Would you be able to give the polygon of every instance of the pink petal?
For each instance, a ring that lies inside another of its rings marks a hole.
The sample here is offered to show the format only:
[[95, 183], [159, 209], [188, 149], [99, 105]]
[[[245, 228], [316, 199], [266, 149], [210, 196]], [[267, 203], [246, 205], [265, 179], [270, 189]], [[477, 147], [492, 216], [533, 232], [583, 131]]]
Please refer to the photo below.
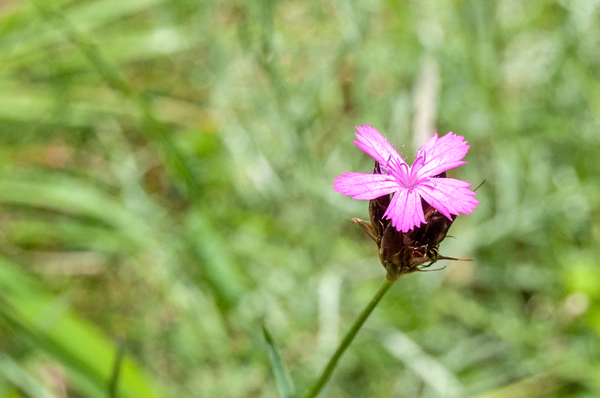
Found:
[[420, 195], [415, 191], [411, 189], [402, 189], [395, 193], [385, 214], [384, 217], [391, 220], [392, 225], [399, 231], [404, 233], [420, 225], [425, 222]]
[[452, 215], [457, 215], [460, 213], [466, 214], [470, 213], [477, 208], [478, 200], [474, 197], [475, 192], [468, 188], [471, 184], [467, 182], [451, 178], [432, 178], [429, 183], [418, 185], [415, 189], [425, 201], [435, 208], [441, 213], [450, 219]]
[[357, 126], [356, 129], [360, 132], [355, 134], [359, 141], [353, 141], [357, 146], [367, 154], [381, 164], [385, 168], [389, 168], [389, 161], [392, 159], [396, 159], [401, 163], [405, 163], [403, 159], [399, 156], [397, 152], [387, 140], [374, 128], [368, 125], [364, 126]]
[[462, 136], [454, 134], [451, 132], [439, 138], [438, 139], [437, 133], [427, 141], [425, 145], [418, 150], [417, 157], [423, 157], [425, 161], [423, 166], [418, 172], [420, 176], [427, 176], [431, 177], [439, 174], [443, 172], [460, 166], [468, 162], [462, 161], [470, 147]]
[[398, 184], [392, 176], [385, 174], [345, 173], [334, 180], [334, 185], [333, 189], [345, 195], [352, 195], [353, 199], [370, 200], [389, 194], [395, 191], [399, 188]]

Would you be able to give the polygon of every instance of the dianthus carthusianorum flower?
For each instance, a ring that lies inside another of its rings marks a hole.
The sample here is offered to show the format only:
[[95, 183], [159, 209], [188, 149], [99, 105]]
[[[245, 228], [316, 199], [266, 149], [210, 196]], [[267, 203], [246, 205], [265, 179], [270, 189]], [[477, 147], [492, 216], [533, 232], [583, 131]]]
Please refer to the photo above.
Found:
[[372, 126], [357, 127], [357, 141], [353, 141], [360, 149], [378, 162], [382, 170], [382, 174], [346, 173], [334, 180], [334, 190], [360, 200], [372, 200], [382, 196], [393, 194], [391, 201], [383, 217], [391, 220], [392, 225], [399, 231], [405, 233], [425, 222], [422, 199], [452, 221], [452, 215], [472, 213], [479, 201], [474, 198], [475, 192], [468, 188], [471, 184], [465, 181], [451, 178], [441, 178], [439, 174], [467, 163], [462, 160], [468, 151], [469, 146], [462, 136], [456, 135], [451, 132], [438, 138], [437, 133], [418, 150], [416, 158], [412, 166], [408, 165], [386, 139]]

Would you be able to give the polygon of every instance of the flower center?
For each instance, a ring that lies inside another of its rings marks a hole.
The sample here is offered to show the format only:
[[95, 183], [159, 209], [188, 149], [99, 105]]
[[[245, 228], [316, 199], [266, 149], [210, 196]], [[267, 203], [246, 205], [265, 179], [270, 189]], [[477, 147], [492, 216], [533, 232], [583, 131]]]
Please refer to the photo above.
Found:
[[399, 183], [401, 185], [405, 188], [411, 190], [419, 185], [428, 183], [430, 181], [429, 177], [423, 176], [419, 176], [419, 172], [424, 164], [424, 157], [418, 157], [415, 161], [412, 166], [408, 166], [406, 163], [402, 163], [396, 159], [393, 160], [393, 166], [394, 176]]

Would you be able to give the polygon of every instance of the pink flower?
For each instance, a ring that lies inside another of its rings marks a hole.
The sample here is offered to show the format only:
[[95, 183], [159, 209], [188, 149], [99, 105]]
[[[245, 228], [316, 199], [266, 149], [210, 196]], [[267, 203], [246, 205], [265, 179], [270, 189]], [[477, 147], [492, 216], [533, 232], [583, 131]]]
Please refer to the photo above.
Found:
[[475, 192], [468, 188], [472, 184], [456, 179], [438, 177], [444, 172], [468, 163], [462, 160], [468, 151], [469, 146], [462, 136], [456, 135], [451, 132], [438, 138], [437, 133], [418, 150], [415, 162], [410, 166], [404, 161], [386, 139], [373, 127], [368, 125], [361, 127], [356, 127], [358, 131], [356, 145], [380, 164], [382, 174], [346, 173], [334, 180], [334, 190], [346, 195], [351, 195], [353, 199], [370, 200], [394, 193], [390, 203], [383, 217], [391, 220], [392, 225], [399, 231], [405, 233], [425, 222], [422, 199], [452, 221], [452, 215], [472, 213], [479, 201], [474, 198]]

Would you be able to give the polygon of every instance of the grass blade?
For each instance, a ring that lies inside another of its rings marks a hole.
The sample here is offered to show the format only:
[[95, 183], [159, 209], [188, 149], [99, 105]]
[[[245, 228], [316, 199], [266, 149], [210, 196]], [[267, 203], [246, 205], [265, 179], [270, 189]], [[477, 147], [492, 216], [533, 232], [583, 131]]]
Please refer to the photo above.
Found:
[[[111, 378], [111, 372], [114, 368], [114, 345], [103, 332], [75, 314], [64, 301], [47, 293], [36, 282], [8, 260], [0, 257], [0, 316], [10, 323], [18, 332], [27, 337], [32, 345], [45, 351], [63, 365], [79, 375], [89, 386], [95, 386], [99, 391], [106, 390]], [[119, 396], [126, 398], [159, 398], [162, 394], [160, 389], [130, 356], [126, 356], [120, 361], [119, 380]]]
[[56, 398], [56, 395], [53, 394], [30, 375], [16, 362], [11, 358], [3, 353], [0, 352], [0, 373], [4, 378], [15, 386], [27, 396], [33, 398]]
[[260, 319], [260, 323], [267, 346], [268, 351], [271, 362], [274, 375], [281, 394], [285, 398], [291, 398], [295, 396], [295, 389], [291, 378], [282, 360], [273, 338], [266, 325], [264, 319]]

